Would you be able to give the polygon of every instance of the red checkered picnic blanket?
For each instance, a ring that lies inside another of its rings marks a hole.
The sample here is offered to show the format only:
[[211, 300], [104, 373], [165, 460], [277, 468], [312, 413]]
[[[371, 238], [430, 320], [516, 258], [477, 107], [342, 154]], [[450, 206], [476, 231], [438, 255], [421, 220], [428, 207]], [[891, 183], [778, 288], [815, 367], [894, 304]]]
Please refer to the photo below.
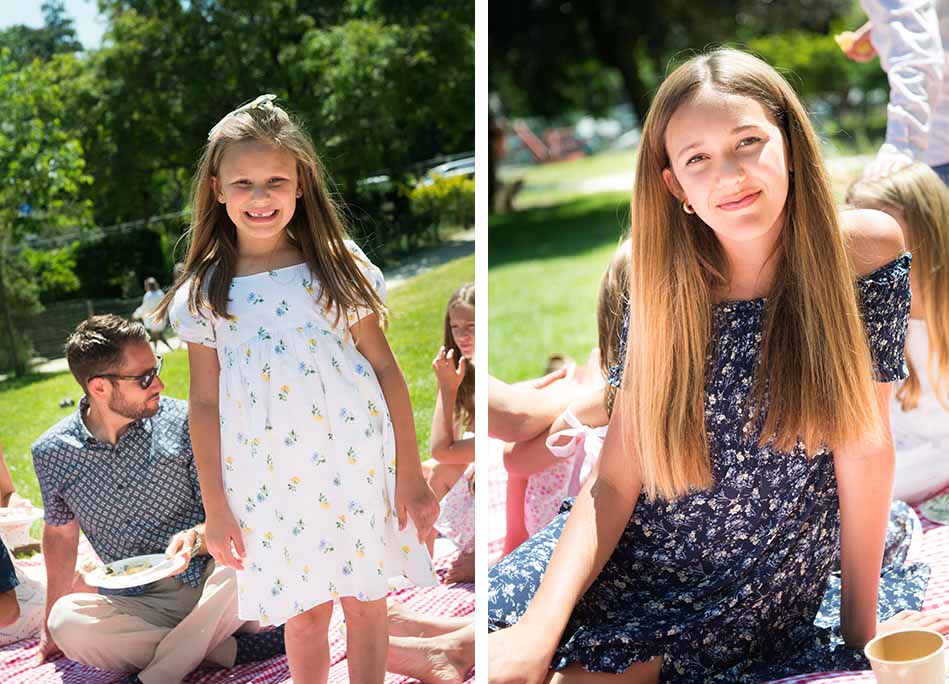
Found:
[[[9, 684], [119, 684], [125, 681], [125, 675], [84, 666], [63, 657], [39, 667], [33, 667], [38, 641], [34, 638], [15, 643], [0, 649], [0, 683]], [[408, 588], [395, 593], [394, 597], [411, 610], [431, 615], [460, 616], [474, 612], [474, 584], [454, 584], [421, 588]], [[256, 663], [243, 665], [230, 669], [198, 669], [185, 680], [190, 684], [277, 684], [291, 682], [286, 656]], [[331, 657], [330, 684], [342, 684], [348, 681], [344, 632], [341, 628], [343, 618], [341, 608], [336, 604], [329, 632]], [[385, 684], [400, 684], [417, 681], [404, 676], [388, 674]], [[450, 563], [452, 556], [442, 556], [435, 559], [436, 570], [446, 569]], [[41, 556], [25, 561], [30, 564], [42, 564]], [[84, 544], [80, 551], [88, 554], [92, 551]], [[472, 670], [467, 681], [474, 681], [474, 675]]]
[[[923, 528], [923, 543], [918, 555], [911, 556], [909, 560], [925, 562], [931, 566], [932, 571], [922, 609], [949, 608], [949, 527], [934, 523], [925, 518], [916, 506]], [[496, 440], [489, 440], [490, 444], [487, 454], [479, 456], [479, 483], [482, 482], [481, 473], [486, 473], [486, 489], [489, 500], [489, 539], [488, 546], [489, 562], [496, 560], [502, 552], [505, 529], [505, 492], [507, 479], [502, 460], [503, 445]], [[820, 684], [833, 682], [833, 684], [871, 683], [876, 682], [871, 672], [829, 672], [795, 676], [779, 680], [780, 684]], [[482, 458], [488, 461], [485, 466], [480, 463]], [[948, 487], [944, 493], [949, 493]]]

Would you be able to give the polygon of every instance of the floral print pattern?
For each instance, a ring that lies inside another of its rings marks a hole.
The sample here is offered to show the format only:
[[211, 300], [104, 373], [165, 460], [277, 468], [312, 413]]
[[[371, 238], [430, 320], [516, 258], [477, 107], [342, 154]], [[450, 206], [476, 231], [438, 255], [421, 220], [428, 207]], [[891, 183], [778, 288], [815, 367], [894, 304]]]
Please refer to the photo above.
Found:
[[[809, 459], [800, 446], [788, 453], [756, 446], [756, 435], [746, 432], [743, 406], [750, 390], [762, 335], [765, 299], [725, 302], [715, 308], [706, 376], [705, 417], [715, 484], [707, 491], [695, 491], [673, 501], [640, 499], [611, 557], [573, 611], [550, 666], [558, 670], [576, 662], [589, 671], [620, 673], [632, 664], [663, 656], [661, 682], [755, 682], [773, 678], [785, 666], [789, 673], [866, 666], [862, 654], [832, 642], [832, 630], [813, 625], [839, 554], [839, 510], [832, 453], [826, 449]], [[878, 382], [889, 382], [907, 377], [902, 349], [909, 311], [909, 254], [905, 254], [858, 281], [858, 295]], [[539, 583], [570, 510], [567, 502], [564, 513], [489, 570], [489, 618], [493, 629], [509, 626], [521, 618]], [[621, 369], [614, 369], [610, 381], [618, 385]]]
[[[171, 309], [172, 322], [183, 340], [217, 348], [221, 371], [219, 384], [222, 470], [227, 499], [242, 529], [247, 553], [244, 571], [238, 571], [240, 618], [276, 625], [316, 605], [345, 595], [371, 601], [388, 595], [390, 579], [405, 578], [418, 586], [437, 583], [426, 547], [419, 542], [412, 522], [400, 533], [394, 509], [396, 453], [393, 428], [382, 390], [369, 362], [358, 352], [348, 328], [370, 310], [356, 307], [337, 322], [335, 313], [315, 304], [321, 288], [305, 263], [232, 279], [228, 311], [236, 320], [220, 320], [208, 312], [191, 313], [187, 303], [188, 285], [179, 289]], [[346, 242], [381, 298], [385, 296], [385, 280], [354, 243]]]

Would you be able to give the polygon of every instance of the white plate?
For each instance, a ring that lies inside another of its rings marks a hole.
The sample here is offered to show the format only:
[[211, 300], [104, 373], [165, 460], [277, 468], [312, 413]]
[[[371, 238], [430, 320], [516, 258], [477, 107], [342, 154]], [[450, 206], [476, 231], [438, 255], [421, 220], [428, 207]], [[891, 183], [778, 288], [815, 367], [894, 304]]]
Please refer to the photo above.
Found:
[[[169, 560], [162, 554], [151, 554], [119, 560], [97, 568], [85, 576], [85, 580], [89, 585], [110, 589], [122, 589], [140, 586], [168, 577], [186, 565], [185, 559], [181, 556], [176, 556]], [[127, 567], [137, 565], [142, 563], [148, 563], [150, 568], [130, 575], [117, 576], [105, 573], [109, 567], [116, 573], [120, 573]]]
[[32, 523], [42, 518], [45, 515], [43, 509], [35, 508], [0, 508], [0, 526], [8, 526], [26, 523]]

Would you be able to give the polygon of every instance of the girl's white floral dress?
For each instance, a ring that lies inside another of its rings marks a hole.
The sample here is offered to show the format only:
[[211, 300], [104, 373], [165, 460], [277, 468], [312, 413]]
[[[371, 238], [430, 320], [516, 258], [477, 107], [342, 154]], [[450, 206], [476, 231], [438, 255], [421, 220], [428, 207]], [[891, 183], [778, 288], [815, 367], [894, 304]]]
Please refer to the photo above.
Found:
[[[171, 306], [171, 321], [182, 340], [216, 348], [220, 366], [219, 398], [222, 470], [228, 502], [242, 529], [247, 554], [242, 571], [238, 571], [240, 618], [275, 625], [323, 602], [345, 596], [372, 601], [387, 596], [390, 579], [403, 578], [419, 586], [437, 583], [426, 547], [419, 543], [412, 520], [401, 533], [394, 510], [396, 457], [393, 428], [383, 394], [372, 367], [357, 350], [348, 327], [372, 311], [353, 308], [334, 326], [335, 313], [316, 304], [321, 286], [305, 263], [232, 279], [227, 312], [234, 317], [228, 321], [205, 311], [192, 314], [187, 303], [189, 284], [180, 287]], [[352, 241], [346, 241], [378, 293], [385, 298], [383, 275]]]

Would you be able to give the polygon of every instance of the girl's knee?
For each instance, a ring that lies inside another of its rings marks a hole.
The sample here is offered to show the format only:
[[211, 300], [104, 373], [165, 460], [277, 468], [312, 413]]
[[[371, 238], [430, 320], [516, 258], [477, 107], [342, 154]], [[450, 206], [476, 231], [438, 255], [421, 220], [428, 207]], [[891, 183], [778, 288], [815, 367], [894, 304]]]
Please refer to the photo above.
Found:
[[385, 624], [387, 621], [387, 603], [385, 598], [369, 601], [364, 601], [351, 597], [342, 597], [340, 601], [347, 623], [381, 620]]
[[287, 637], [316, 637], [320, 635], [326, 636], [332, 616], [333, 605], [332, 601], [327, 601], [289, 619], [286, 624], [285, 629]]

